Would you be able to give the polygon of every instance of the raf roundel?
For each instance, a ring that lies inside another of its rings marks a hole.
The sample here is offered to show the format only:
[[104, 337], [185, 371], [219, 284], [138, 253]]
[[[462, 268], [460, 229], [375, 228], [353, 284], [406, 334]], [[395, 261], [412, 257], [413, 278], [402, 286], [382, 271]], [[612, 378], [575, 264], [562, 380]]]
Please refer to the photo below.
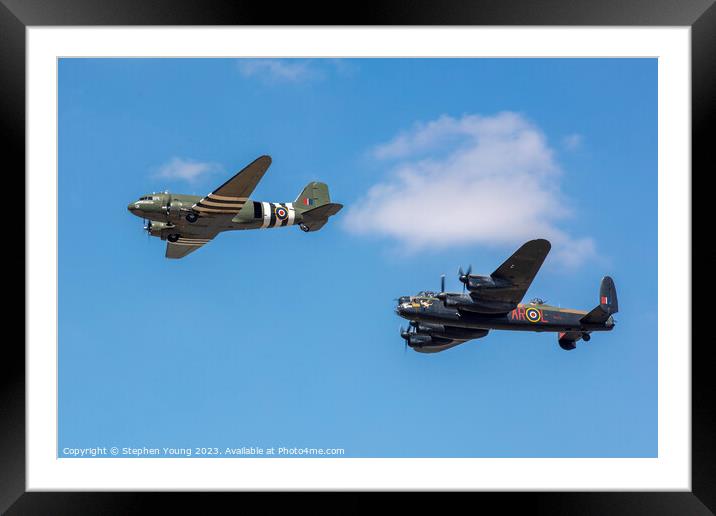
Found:
[[541, 319], [541, 313], [538, 309], [532, 308], [528, 308], [525, 313], [526, 318], [531, 322], [539, 322]]
[[282, 206], [278, 206], [275, 211], [276, 217], [280, 220], [282, 221], [287, 219], [288, 215], [288, 213], [287, 209]]

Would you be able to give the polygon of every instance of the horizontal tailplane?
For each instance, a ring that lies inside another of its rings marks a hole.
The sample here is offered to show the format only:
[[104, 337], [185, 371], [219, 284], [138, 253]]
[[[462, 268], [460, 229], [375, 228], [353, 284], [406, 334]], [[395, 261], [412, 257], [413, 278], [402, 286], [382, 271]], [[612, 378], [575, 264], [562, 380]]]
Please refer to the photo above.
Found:
[[327, 203], [315, 208], [303, 212], [301, 216], [301, 229], [307, 232], [312, 232], [321, 229], [327, 222], [329, 217], [336, 214], [342, 209], [343, 205], [336, 203]]

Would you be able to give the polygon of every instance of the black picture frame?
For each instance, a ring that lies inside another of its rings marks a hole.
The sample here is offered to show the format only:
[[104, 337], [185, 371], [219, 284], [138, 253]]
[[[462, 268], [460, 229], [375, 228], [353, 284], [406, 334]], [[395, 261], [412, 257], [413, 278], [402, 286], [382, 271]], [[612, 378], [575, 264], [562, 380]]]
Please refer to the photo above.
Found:
[[[713, 171], [712, 145], [708, 129], [716, 120], [716, 7], [713, 0], [552, 0], [537, 2], [512, 0], [492, 1], [486, 0], [470, 1], [444, 0], [388, 1], [350, 5], [342, 3], [309, 5], [300, 3], [282, 5], [240, 1], [144, 0], [0, 0], [0, 120], [5, 158], [11, 158], [7, 171], [25, 169], [25, 28], [29, 26], [146, 25], [422, 25], [690, 26], [692, 31], [692, 177]], [[252, 501], [264, 504], [270, 496], [271, 511], [294, 510], [297, 503], [341, 513], [371, 510], [384, 504], [381, 493], [348, 493], [329, 505], [319, 494], [201, 493], [133, 493], [25, 492], [25, 351], [17, 339], [5, 341], [0, 379], [0, 512], [11, 514], [127, 514], [141, 511], [148, 502], [161, 502], [165, 511], [198, 507], [207, 513], [207, 507], [239, 498], [242, 505]], [[712, 514], [716, 509], [716, 407], [714, 378], [708, 358], [710, 339], [692, 340], [692, 488], [691, 492], [465, 493], [456, 496], [470, 496], [470, 504], [492, 502], [500, 505], [500, 512], [518, 510], [547, 514]], [[430, 497], [418, 493], [403, 497], [401, 509], [445, 510], [444, 497]], [[685, 271], [683, 280], [691, 282], [689, 271]]]

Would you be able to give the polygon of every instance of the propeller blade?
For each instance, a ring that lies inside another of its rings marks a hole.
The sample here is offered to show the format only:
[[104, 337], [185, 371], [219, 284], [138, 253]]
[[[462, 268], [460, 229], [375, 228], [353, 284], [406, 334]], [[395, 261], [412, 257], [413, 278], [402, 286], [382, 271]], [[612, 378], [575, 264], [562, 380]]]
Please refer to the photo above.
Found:
[[463, 294], [465, 293], [465, 289], [467, 284], [469, 280], [469, 277], [472, 271], [472, 265], [469, 265], [466, 271], [463, 271], [461, 265], [458, 271], [459, 277], [459, 281], [463, 283]]
[[442, 293], [445, 292], [445, 274], [442, 274], [441, 277], [441, 288], [440, 292]]

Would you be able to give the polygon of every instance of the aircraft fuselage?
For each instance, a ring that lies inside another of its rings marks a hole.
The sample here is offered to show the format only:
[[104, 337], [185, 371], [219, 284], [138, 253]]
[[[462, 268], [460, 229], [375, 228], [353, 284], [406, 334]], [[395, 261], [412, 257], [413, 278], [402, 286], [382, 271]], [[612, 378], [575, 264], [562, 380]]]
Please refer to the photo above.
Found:
[[611, 317], [603, 324], [588, 324], [580, 321], [588, 313], [585, 311], [556, 307], [543, 304], [518, 304], [516, 308], [506, 313], [500, 314], [482, 314], [445, 306], [440, 299], [429, 297], [413, 297], [409, 301], [399, 304], [396, 311], [400, 316], [408, 320], [451, 327], [486, 330], [501, 330], [547, 332], [592, 331], [609, 331], [613, 329], [614, 323]]
[[195, 212], [192, 208], [195, 204], [202, 200], [201, 196], [167, 193], [145, 195], [127, 206], [128, 210], [136, 216], [160, 224], [155, 224], [156, 231], [150, 232], [154, 236], [165, 238], [167, 234], [179, 232], [184, 228], [201, 228], [209, 225], [221, 231], [234, 230], [263, 229], [301, 224], [303, 208], [295, 206], [293, 202], [281, 203], [264, 202], [247, 199], [238, 213], [218, 218], [197, 217], [192, 223], [190, 220]]

